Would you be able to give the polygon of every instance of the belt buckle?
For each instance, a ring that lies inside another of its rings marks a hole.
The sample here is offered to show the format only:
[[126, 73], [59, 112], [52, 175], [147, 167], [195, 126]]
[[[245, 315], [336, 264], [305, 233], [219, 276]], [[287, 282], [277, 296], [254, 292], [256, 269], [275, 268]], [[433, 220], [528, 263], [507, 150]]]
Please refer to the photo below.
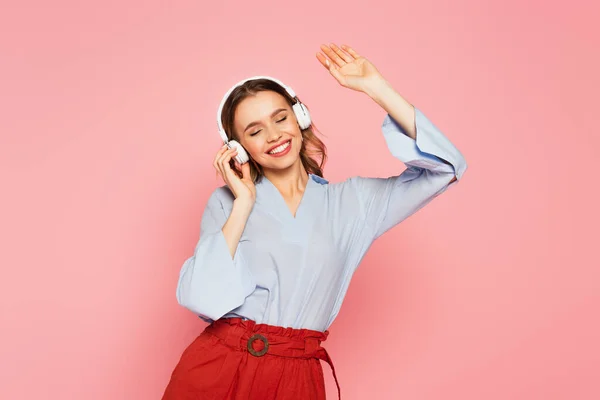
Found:
[[[254, 356], [258, 357], [262, 356], [267, 353], [269, 345], [269, 344], [266, 337], [260, 334], [255, 334], [249, 338], [247, 344], [248, 351]], [[256, 340], [260, 340], [264, 343], [264, 347], [263, 349], [259, 351], [255, 351], [252, 346], [252, 343]]]

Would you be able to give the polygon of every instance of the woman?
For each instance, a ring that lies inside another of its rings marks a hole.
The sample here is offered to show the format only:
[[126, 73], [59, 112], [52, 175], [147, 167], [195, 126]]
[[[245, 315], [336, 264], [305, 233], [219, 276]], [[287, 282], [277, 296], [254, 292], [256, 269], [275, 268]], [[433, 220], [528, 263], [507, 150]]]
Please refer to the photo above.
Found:
[[[401, 174], [385, 178], [351, 177], [340, 183], [330, 183], [323, 177], [322, 168], [325, 157], [325, 147], [312, 131], [308, 112], [291, 90], [270, 79], [250, 79], [233, 87], [221, 102], [219, 117], [228, 143], [217, 152], [213, 165], [227, 184], [216, 189], [210, 197], [202, 217], [200, 238], [193, 255], [182, 266], [177, 291], [178, 302], [211, 324], [185, 349], [172, 375], [162, 399], [325, 399], [324, 378], [320, 360], [327, 361], [336, 375], [331, 360], [321, 344], [329, 334], [328, 328], [338, 313], [353, 274], [373, 241], [385, 232], [414, 213], [461, 178], [467, 167], [462, 154], [424, 115], [395, 91], [370, 62], [348, 46], [320, 46], [324, 53], [317, 53], [317, 58], [341, 86], [367, 94], [388, 113], [383, 121], [382, 130], [390, 152], [408, 167]], [[317, 163], [309, 154], [321, 155], [321, 164]]]

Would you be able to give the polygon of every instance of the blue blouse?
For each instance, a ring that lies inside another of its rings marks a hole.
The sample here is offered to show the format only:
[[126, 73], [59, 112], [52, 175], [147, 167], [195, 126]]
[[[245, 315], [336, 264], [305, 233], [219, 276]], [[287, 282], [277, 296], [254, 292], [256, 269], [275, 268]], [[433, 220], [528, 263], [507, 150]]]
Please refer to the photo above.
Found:
[[[354, 272], [375, 239], [417, 211], [460, 180], [467, 167], [464, 157], [450, 140], [416, 107], [416, 141], [409, 137], [389, 114], [383, 119], [382, 131], [390, 153], [408, 167], [400, 174], [386, 178], [353, 176], [339, 183], [330, 182], [311, 173], [295, 218], [277, 188], [264, 176], [256, 185], [256, 200], [233, 258], [221, 229], [231, 212], [234, 196], [226, 185], [216, 188], [209, 198], [201, 220], [199, 240], [192, 255], [182, 264], [176, 294], [178, 303], [208, 322], [224, 317], [240, 317], [271, 325], [326, 331], [337, 316]], [[455, 175], [458, 181], [449, 183]]]

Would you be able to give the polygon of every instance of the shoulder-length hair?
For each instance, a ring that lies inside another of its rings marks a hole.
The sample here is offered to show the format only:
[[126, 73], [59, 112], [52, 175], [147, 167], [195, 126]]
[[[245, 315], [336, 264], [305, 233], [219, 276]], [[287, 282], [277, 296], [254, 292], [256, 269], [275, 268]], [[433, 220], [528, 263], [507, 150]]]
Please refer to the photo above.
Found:
[[[224, 104], [222, 109], [221, 122], [229, 140], [235, 140], [240, 143], [239, 135], [234, 128], [234, 117], [236, 109], [242, 100], [261, 91], [273, 91], [283, 96], [291, 108], [295, 101], [282, 86], [272, 80], [261, 78], [247, 81], [233, 90]], [[301, 131], [303, 139], [299, 156], [304, 167], [307, 172], [324, 178], [323, 173], [323, 169], [327, 159], [326, 148], [325, 144], [316, 136], [315, 131], [319, 132], [313, 122], [309, 127]], [[264, 175], [262, 166], [260, 165], [249, 155], [250, 172], [252, 181], [256, 183]], [[233, 171], [242, 179], [242, 171], [236, 167], [233, 159], [230, 159], [230, 165]]]

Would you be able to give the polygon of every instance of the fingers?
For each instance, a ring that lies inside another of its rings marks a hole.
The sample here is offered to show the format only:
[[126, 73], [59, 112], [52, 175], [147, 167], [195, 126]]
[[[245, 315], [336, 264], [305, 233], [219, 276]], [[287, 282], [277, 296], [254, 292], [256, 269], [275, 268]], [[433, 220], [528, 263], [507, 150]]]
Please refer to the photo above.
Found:
[[213, 164], [215, 168], [221, 175], [227, 184], [231, 176], [231, 167], [229, 163], [232, 157], [238, 154], [236, 148], [229, 149], [225, 146], [218, 151]]
[[216, 154], [215, 157], [213, 164], [217, 169], [219, 167], [218, 166], [223, 158], [225, 156], [229, 153], [237, 151], [235, 147], [231, 148], [232, 149], [227, 148], [227, 145], [223, 145]]
[[330, 68], [333, 64], [328, 60], [326, 56], [319, 52], [320, 53], [316, 53], [316, 56], [317, 58], [325, 68], [329, 70]]
[[216, 154], [213, 162], [213, 166], [217, 169], [218, 169], [217, 165], [217, 161], [223, 153], [224, 152], [226, 151], [227, 147], [227, 146], [225, 143], [218, 151]]
[[347, 63], [349, 63], [353, 61], [353, 57], [352, 56], [347, 54], [334, 44], [332, 42], [331, 47], [335, 53]]
[[250, 169], [250, 163], [245, 163], [241, 165], [242, 174], [244, 179], [249, 179], [251, 178]]
[[320, 53], [317, 53], [317, 57], [321, 63], [337, 81], [337, 82], [343, 86], [345, 80], [342, 74], [340, 73], [338, 68], [335, 64], [328, 60], [325, 56]]
[[230, 162], [231, 158], [237, 154], [237, 150], [236, 148], [232, 148], [225, 151], [219, 158], [217, 162], [218, 166], [220, 167], [221, 171], [225, 173], [232, 168], [230, 166]]
[[330, 47], [325, 45], [321, 45], [320, 47], [323, 52], [339, 67], [341, 67], [346, 64], [346, 61], [339, 56], [334, 50], [331, 49], [334, 47]]
[[320, 46], [323, 51], [326, 55], [320, 52], [316, 53], [317, 58], [323, 66], [329, 70], [335, 78], [339, 80], [339, 75], [335, 72], [338, 68], [343, 66], [347, 63], [351, 63], [357, 58], [361, 57], [354, 49], [344, 44], [339, 47], [332, 43], [329, 46], [325, 45]]
[[361, 57], [355, 50], [348, 46], [344, 44], [341, 45], [341, 46], [343, 50], [344, 50], [354, 58], [359, 58]]

